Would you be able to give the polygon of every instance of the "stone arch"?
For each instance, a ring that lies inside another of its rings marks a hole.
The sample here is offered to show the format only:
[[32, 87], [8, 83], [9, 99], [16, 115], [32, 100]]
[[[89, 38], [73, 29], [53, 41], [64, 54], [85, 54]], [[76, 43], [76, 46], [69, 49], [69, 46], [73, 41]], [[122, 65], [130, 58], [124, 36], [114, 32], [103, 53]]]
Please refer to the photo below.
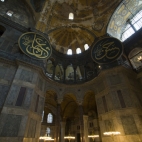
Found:
[[57, 95], [55, 91], [51, 89], [50, 89], [46, 91], [45, 96], [44, 112], [45, 117], [44, 115], [44, 121], [45, 123], [47, 119], [47, 115], [50, 113], [53, 115], [53, 122], [55, 122], [55, 117], [54, 116], [56, 116], [57, 100]]
[[62, 114], [63, 119], [73, 118], [71, 119], [73, 119], [78, 116], [78, 106], [77, 108], [78, 105], [76, 101], [76, 98], [74, 94], [70, 93], [66, 93], [63, 98], [63, 100], [61, 104]]
[[87, 92], [86, 90], [83, 100], [83, 105], [82, 103], [83, 107], [84, 113], [85, 114], [92, 118], [96, 118], [97, 116], [97, 111], [96, 102], [95, 95], [94, 91], [90, 90], [88, 90]]

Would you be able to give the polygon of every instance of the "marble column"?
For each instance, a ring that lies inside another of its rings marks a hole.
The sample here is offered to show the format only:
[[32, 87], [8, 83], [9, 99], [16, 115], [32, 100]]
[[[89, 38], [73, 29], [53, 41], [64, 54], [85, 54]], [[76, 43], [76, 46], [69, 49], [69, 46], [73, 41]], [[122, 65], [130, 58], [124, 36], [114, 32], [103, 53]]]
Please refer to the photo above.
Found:
[[65, 82], [66, 78], [66, 67], [64, 67], [64, 71], [63, 82]]
[[78, 105], [79, 109], [79, 114], [80, 128], [80, 136], [81, 142], [84, 142], [84, 129], [83, 125], [84, 127], [83, 122], [83, 108], [82, 103], [79, 103], [79, 107]]
[[84, 77], [86, 81], [87, 79], [87, 70], [85, 65], [84, 67]]
[[61, 140], [60, 132], [61, 130], [60, 124], [61, 118], [61, 113], [60, 115], [61, 108], [60, 104], [57, 104], [57, 113], [56, 117], [57, 115], [56, 120], [56, 141], [54, 142], [60, 142]]
[[55, 75], [56, 65], [53, 65], [53, 73], [52, 78], [54, 81]]
[[61, 142], [65, 142], [64, 135], [65, 137], [65, 124], [67, 123], [63, 122], [60, 122], [61, 126]]
[[76, 82], [76, 71], [77, 67], [74, 67], [74, 82]]
[[88, 116], [84, 115], [83, 115], [84, 129], [84, 136], [85, 142], [89, 142], [88, 135]]

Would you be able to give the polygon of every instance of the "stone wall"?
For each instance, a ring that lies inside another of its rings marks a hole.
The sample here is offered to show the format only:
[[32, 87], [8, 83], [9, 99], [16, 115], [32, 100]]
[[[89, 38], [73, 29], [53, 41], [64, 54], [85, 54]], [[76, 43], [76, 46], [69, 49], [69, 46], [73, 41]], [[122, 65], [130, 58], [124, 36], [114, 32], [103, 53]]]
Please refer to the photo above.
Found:
[[[142, 123], [140, 117], [142, 114], [141, 94], [141, 90], [140, 85], [137, 79], [136, 78], [136, 74], [128, 70], [126, 70], [120, 67], [104, 71], [100, 76], [103, 85], [100, 86], [106, 86], [100, 91], [98, 89], [96, 96], [96, 100], [99, 117], [99, 122], [101, 131], [102, 141], [105, 142], [115, 141], [118, 142], [136, 142], [142, 140], [141, 134], [141, 130], [139, 124], [141, 124]], [[104, 135], [104, 132], [120, 132], [120, 135], [116, 135], [114, 136], [112, 135], [108, 136]]]
[[[44, 87], [45, 82], [44, 80], [36, 70], [25, 67], [25, 66], [20, 65], [19, 64], [17, 69], [13, 67], [9, 67], [5, 68], [6, 64], [2, 69], [0, 67], [0, 72], [3, 73], [3, 77], [1, 82], [6, 82], [8, 86], [9, 84], [9, 89], [8, 89], [6, 87], [4, 94], [5, 95], [2, 95], [3, 100], [1, 100], [1, 104], [3, 103], [2, 108], [1, 106], [0, 123], [0, 141], [22, 142], [26, 142], [30, 140], [34, 141], [32, 142], [37, 142], [39, 137], [41, 121], [41, 117], [44, 105], [44, 95], [45, 85]], [[11, 72], [12, 77], [7, 77], [7, 73], [8, 73]], [[12, 72], [12, 68], [13, 70], [13, 75]], [[6, 92], [6, 89], [9, 91]]]

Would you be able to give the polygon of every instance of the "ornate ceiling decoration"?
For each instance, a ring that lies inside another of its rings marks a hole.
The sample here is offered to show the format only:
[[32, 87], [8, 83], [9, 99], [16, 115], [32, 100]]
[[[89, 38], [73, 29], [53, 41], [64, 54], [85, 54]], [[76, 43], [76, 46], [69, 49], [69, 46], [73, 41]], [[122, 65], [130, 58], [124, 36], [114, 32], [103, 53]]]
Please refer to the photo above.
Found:
[[109, 25], [108, 23], [107, 33], [114, 37], [115, 37], [119, 39], [121, 38], [121, 33], [122, 35], [123, 29], [124, 29], [126, 24], [129, 18], [130, 20], [141, 8], [142, 10], [142, 0], [123, 0], [123, 1], [116, 10], [110, 20]]
[[[66, 53], [68, 49], [72, 49], [73, 50], [73, 54], [75, 54], [78, 47], [81, 48], [82, 52], [84, 51], [84, 44], [88, 44], [90, 47], [96, 38], [105, 34], [106, 34], [106, 27], [109, 20], [112, 14], [118, 5], [121, 0], [113, 0], [115, 1], [107, 0], [51, 0], [47, 0], [44, 5], [42, 10], [40, 14], [39, 20], [37, 21], [36, 28], [41, 31], [49, 35], [49, 38], [51, 43], [56, 50], [62, 53], [66, 54]], [[69, 13], [73, 13], [74, 14], [74, 18], [75, 19], [71, 20], [68, 19]]]

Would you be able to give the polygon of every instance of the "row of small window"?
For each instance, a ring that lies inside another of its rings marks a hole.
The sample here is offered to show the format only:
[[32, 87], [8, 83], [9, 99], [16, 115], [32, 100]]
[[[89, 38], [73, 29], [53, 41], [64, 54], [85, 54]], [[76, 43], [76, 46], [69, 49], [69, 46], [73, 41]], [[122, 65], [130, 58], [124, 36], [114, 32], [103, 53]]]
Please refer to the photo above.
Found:
[[132, 19], [128, 21], [123, 33], [122, 32], [121, 40], [124, 41], [132, 35], [142, 27], [142, 10], [138, 12]]
[[[72, 49], [68, 49], [67, 54], [68, 55], [72, 55]], [[79, 48], [77, 48], [76, 51], [77, 54], [80, 54], [81, 53], [81, 49]], [[84, 47], [85, 50], [88, 50], [89, 48], [88, 44], [85, 44]]]
[[[50, 113], [48, 113], [47, 118], [47, 123], [52, 123], [53, 121], [53, 115]], [[42, 117], [42, 121], [40, 122], [43, 122], [44, 115], [44, 111], [43, 110]]]

